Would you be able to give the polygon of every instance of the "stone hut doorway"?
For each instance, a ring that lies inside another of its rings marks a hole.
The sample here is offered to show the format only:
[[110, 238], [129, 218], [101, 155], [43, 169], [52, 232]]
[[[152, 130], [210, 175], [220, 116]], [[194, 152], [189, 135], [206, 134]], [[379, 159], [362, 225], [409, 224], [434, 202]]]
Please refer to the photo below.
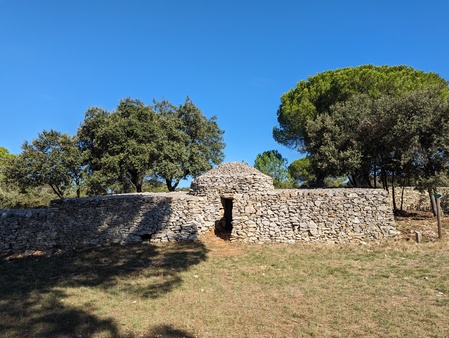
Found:
[[233, 204], [233, 200], [228, 198], [221, 198], [224, 211], [223, 213], [224, 219], [224, 229], [223, 229], [225, 232], [230, 234], [232, 231], [232, 214]]
[[232, 217], [233, 201], [231, 198], [227, 198], [221, 197], [221, 201], [223, 213], [221, 219], [216, 222], [215, 230], [215, 234], [219, 237], [225, 240], [230, 240], [232, 232]]
[[[250, 196], [268, 192], [274, 191], [273, 180], [270, 176], [264, 174], [248, 164], [243, 162], [230, 162], [219, 165], [200, 176], [192, 180], [189, 194], [204, 197], [214, 205], [213, 211], [214, 223], [214, 231], [216, 235], [225, 239], [230, 239], [235, 235], [233, 227], [233, 215], [237, 219], [240, 214], [240, 203], [233, 197], [242, 196]], [[239, 238], [243, 234], [238, 234]]]

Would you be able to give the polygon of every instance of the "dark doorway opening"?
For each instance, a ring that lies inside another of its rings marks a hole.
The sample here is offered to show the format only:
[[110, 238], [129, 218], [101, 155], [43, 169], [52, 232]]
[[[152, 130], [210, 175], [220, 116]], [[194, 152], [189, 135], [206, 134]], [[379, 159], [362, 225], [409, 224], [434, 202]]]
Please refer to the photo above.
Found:
[[231, 233], [232, 231], [232, 216], [233, 200], [231, 199], [222, 198], [222, 202], [224, 210], [225, 226], [225, 231]]
[[223, 209], [223, 216], [220, 220], [216, 222], [215, 230], [215, 234], [219, 237], [226, 240], [229, 240], [231, 236], [232, 230], [232, 218], [233, 200], [229, 198], [221, 198], [221, 201]]

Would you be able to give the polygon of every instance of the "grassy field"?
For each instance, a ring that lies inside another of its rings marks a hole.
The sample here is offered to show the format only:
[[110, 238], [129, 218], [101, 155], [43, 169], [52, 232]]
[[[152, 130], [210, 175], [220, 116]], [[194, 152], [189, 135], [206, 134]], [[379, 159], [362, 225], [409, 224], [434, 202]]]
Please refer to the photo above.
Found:
[[431, 236], [418, 245], [406, 235], [413, 233], [413, 220], [402, 219], [399, 223], [406, 236], [381, 243], [333, 245], [320, 244], [268, 245], [254, 245], [232, 244], [210, 236], [202, 241], [194, 243], [152, 244], [98, 248], [57, 253], [50, 256], [42, 255], [0, 258], [0, 337], [358, 337], [449, 337], [449, 240], [435, 241]]

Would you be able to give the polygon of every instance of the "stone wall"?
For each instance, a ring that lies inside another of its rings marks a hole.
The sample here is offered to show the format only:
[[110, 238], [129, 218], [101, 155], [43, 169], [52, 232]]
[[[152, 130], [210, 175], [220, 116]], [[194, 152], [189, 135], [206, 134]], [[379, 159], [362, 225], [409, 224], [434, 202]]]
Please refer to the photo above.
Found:
[[48, 209], [12, 210], [0, 210], [0, 253], [19, 252], [56, 247], [66, 248], [87, 245], [108, 245], [116, 243], [133, 243], [148, 239], [161, 242], [165, 241], [194, 240], [201, 234], [212, 229], [222, 221], [225, 216], [223, 200], [232, 201], [232, 226], [231, 241], [260, 242], [328, 241], [337, 242], [360, 240], [374, 240], [395, 234], [395, 227], [391, 206], [391, 200], [384, 190], [354, 189], [280, 190], [257, 191], [245, 193], [218, 189], [204, 196], [185, 193], [148, 193], [60, 200], [54, 201]]
[[197, 236], [213, 227], [217, 213], [217, 203], [210, 203], [204, 198], [191, 196], [185, 193], [135, 194], [60, 200], [53, 201], [48, 209], [11, 210], [0, 210], [0, 252], [23, 252], [28, 250], [45, 249], [53, 247], [74, 247], [86, 245], [107, 245], [117, 243], [133, 243], [142, 241], [142, 237], [157, 241], [196, 240]]
[[[429, 196], [427, 192], [420, 192], [413, 187], [405, 187], [402, 194], [402, 188], [396, 188], [395, 191], [396, 205], [399, 210], [402, 202], [402, 210], [407, 211], [413, 210], [424, 211], [431, 211], [430, 200]], [[441, 205], [443, 212], [448, 213], [449, 211], [449, 187], [441, 187], [437, 189], [442, 196], [441, 201]]]
[[395, 195], [396, 205], [399, 210], [402, 202], [402, 208], [404, 211], [411, 210], [430, 211], [430, 204], [429, 197], [428, 193], [420, 192], [413, 187], [405, 187], [403, 192], [402, 188], [395, 188]]
[[375, 240], [394, 235], [396, 231], [391, 205], [391, 201], [387, 193], [383, 190], [351, 189], [315, 189], [313, 190], [277, 190], [268, 193], [251, 196], [239, 194], [234, 196], [234, 207], [236, 211], [233, 221], [233, 234], [230, 240], [241, 240], [245, 242], [280, 242], [313, 241], [339, 242], [369, 240]]
[[200, 176], [192, 181], [191, 186], [190, 193], [194, 195], [210, 197], [214, 198], [215, 195], [226, 196], [231, 196], [237, 193], [249, 194], [262, 193], [274, 190], [273, 179], [269, 176], [262, 173], [261, 172], [245, 163], [235, 162], [227, 162], [229, 163], [222, 164]]

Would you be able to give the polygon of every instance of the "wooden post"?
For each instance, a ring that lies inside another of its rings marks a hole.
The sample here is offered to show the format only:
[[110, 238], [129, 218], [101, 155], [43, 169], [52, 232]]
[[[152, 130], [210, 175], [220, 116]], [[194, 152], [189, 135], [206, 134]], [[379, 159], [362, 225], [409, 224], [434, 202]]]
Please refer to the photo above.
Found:
[[437, 209], [436, 204], [436, 200], [439, 198], [436, 196], [441, 196], [438, 194], [432, 194], [430, 190], [429, 189], [429, 194], [431, 206], [432, 212], [434, 217], [437, 216], [437, 212], [438, 213], [436, 209]]
[[415, 238], [417, 243], [420, 243], [422, 240], [422, 233], [419, 231], [415, 231]]

